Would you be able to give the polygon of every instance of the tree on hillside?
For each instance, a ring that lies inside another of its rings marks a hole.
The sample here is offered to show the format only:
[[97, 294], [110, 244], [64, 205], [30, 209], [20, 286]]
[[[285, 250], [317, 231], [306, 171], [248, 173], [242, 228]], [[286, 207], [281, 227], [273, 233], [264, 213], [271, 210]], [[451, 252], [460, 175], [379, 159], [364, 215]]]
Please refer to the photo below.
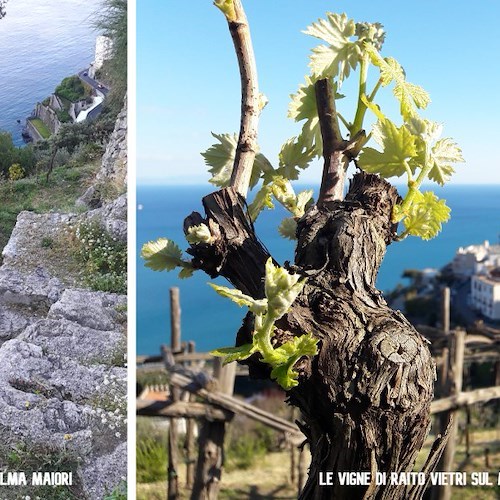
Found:
[[[427, 239], [435, 237], [449, 216], [449, 208], [431, 192], [419, 191], [425, 178], [442, 184], [452, 175], [454, 162], [462, 161], [460, 149], [450, 138], [440, 139], [442, 126], [417, 114], [431, 101], [423, 88], [407, 81], [403, 68], [395, 59], [381, 55], [385, 34], [381, 24], [356, 23], [345, 15], [328, 13], [326, 19], [313, 23], [305, 32], [327, 43], [312, 50], [311, 73], [293, 96], [288, 115], [303, 125], [299, 134], [284, 143], [275, 168], [257, 147], [257, 124], [266, 99], [259, 92], [248, 24], [240, 0], [217, 0], [216, 4], [226, 17], [239, 60], [242, 88], [240, 135], [214, 134], [218, 142], [203, 154], [219, 190], [202, 198], [205, 215], [194, 212], [183, 222], [191, 260], [184, 259], [178, 246], [166, 238], [144, 245], [142, 254], [151, 269], [167, 271], [179, 266], [181, 278], [200, 268], [212, 277], [224, 276], [235, 288], [212, 285], [218, 293], [250, 309], [236, 337], [236, 346], [214, 351], [227, 362], [238, 360], [248, 365], [251, 377], [275, 379], [287, 392], [289, 403], [302, 410], [302, 430], [313, 454], [308, 480], [300, 497], [304, 499], [421, 499], [424, 485], [376, 484], [376, 473], [411, 472], [429, 430], [435, 368], [426, 341], [399, 311], [392, 311], [374, 284], [388, 245], [412, 234]], [[281, 235], [297, 240], [294, 263], [280, 267], [256, 236], [253, 222], [263, 209], [272, 207], [276, 200], [292, 213], [280, 226]], [[312, 200], [312, 189], [296, 194], [291, 183], [318, 156], [324, 163], [318, 200]], [[356, 110], [351, 120], [337, 110], [342, 82], [356, 70], [359, 80]], [[399, 104], [401, 125], [396, 124], [383, 113], [376, 100], [379, 90], [390, 85]], [[341, 485], [337, 473], [362, 470], [371, 473], [369, 485]], [[434, 470], [446, 438], [439, 437], [422, 470]], [[407, 176], [408, 192], [403, 199], [386, 178], [394, 176]], [[333, 472], [334, 484], [327, 487], [318, 482], [320, 472]], [[347, 168], [352, 162], [358, 168], [344, 196]], [[369, 112], [378, 120], [369, 134], [362, 126]], [[247, 205], [248, 189], [261, 185], [251, 204]], [[377, 72], [376, 84], [369, 89], [368, 69]], [[372, 138], [377, 147], [367, 146]]]
[[123, 105], [123, 101], [127, 88], [127, 0], [103, 0], [102, 6], [101, 10], [97, 13], [97, 19], [95, 26], [105, 35], [111, 38], [113, 43], [112, 48], [112, 56], [109, 60], [105, 62], [105, 70], [110, 81], [111, 91], [107, 99], [108, 108], [113, 112], [115, 117], [118, 113]]
[[7, 2], [7, 0], [0, 0], [0, 19], [2, 19], [6, 14], [6, 10], [5, 6]]

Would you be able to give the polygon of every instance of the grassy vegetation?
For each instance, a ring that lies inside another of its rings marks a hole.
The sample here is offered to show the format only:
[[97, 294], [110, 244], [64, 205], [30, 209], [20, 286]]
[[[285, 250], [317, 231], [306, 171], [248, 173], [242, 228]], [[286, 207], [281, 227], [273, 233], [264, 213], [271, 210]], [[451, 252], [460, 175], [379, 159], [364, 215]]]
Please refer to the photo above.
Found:
[[2, 201], [0, 205], [0, 250], [6, 245], [16, 221], [17, 215], [24, 210], [29, 210], [39, 213], [54, 211], [68, 212], [75, 210], [75, 201], [83, 192], [85, 188], [91, 181], [99, 166], [99, 162], [95, 161], [89, 164], [81, 165], [72, 164], [55, 168], [49, 182], [45, 183], [45, 173], [14, 181], [8, 181], [0, 183], [0, 197]]
[[62, 97], [72, 102], [75, 102], [81, 99], [87, 98], [90, 94], [90, 90], [89, 86], [84, 83], [78, 76], [74, 75], [62, 80], [61, 84], [56, 87], [55, 92], [58, 96]]
[[[39, 445], [29, 445], [23, 442], [11, 443], [1, 442], [0, 447], [0, 470], [5, 472], [12, 471], [21, 471], [25, 473], [28, 485], [24, 486], [15, 486], [16, 498], [42, 498], [46, 500], [77, 500], [83, 498], [82, 492], [77, 473], [78, 462], [76, 458], [63, 451]], [[69, 486], [34, 486], [30, 485], [32, 472], [73, 472], [73, 484]], [[12, 498], [13, 486], [0, 486], [0, 497]]]
[[[297, 488], [290, 480], [290, 471], [291, 457], [290, 450], [278, 450], [276, 435], [267, 429], [237, 417], [228, 427], [225, 450], [226, 460], [223, 472], [219, 498], [226, 500], [263, 499], [297, 499]], [[461, 431], [456, 448], [454, 471], [464, 471], [468, 473], [468, 486], [452, 488], [452, 500], [495, 500], [500, 497], [500, 486], [496, 485], [500, 461], [500, 430], [493, 420], [491, 426], [489, 413], [494, 413], [494, 409], [484, 405], [474, 409], [472, 417], [470, 457], [466, 460], [465, 451], [465, 438], [463, 431], [464, 415], [460, 420]], [[141, 471], [137, 478], [137, 500], [164, 500], [166, 492], [166, 467], [167, 461], [166, 448], [166, 427], [155, 427], [151, 418], [142, 417], [138, 422], [138, 440], [137, 469]], [[489, 472], [493, 486], [470, 486], [470, 472]], [[188, 499], [191, 491], [185, 486], [186, 478], [186, 468], [180, 457], [178, 472], [181, 499]], [[415, 470], [419, 470], [425, 461], [433, 441], [431, 436], [420, 454]], [[283, 415], [283, 410], [268, 401], [264, 403], [268, 410]], [[484, 449], [489, 448], [489, 467], [485, 466]], [[180, 448], [179, 457], [183, 456]], [[306, 455], [306, 462], [310, 459]]]
[[50, 131], [46, 125], [41, 119], [37, 118], [31, 118], [30, 121], [34, 126], [36, 129], [44, 139], [48, 139], [51, 135]]

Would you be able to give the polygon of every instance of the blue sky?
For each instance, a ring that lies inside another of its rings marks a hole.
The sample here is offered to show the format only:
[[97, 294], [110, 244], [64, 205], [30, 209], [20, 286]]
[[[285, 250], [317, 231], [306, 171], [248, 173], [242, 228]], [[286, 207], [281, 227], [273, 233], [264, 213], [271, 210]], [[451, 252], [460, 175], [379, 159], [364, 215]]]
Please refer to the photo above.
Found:
[[[430, 94], [432, 102], [423, 114], [427, 118], [444, 123], [444, 137], [454, 137], [462, 149], [466, 163], [458, 165], [452, 183], [500, 183], [500, 158], [497, 135], [500, 106], [500, 38], [498, 34], [500, 3], [495, 0], [483, 0], [473, 3], [444, 0], [399, 3], [394, 1], [246, 0], [244, 4], [250, 24], [258, 68], [260, 89], [270, 100], [261, 117], [259, 135], [260, 150], [275, 164], [281, 144], [301, 129], [286, 116], [290, 94], [295, 92], [307, 73], [308, 53], [319, 41], [300, 32], [328, 11], [345, 13], [356, 21], [382, 22], [387, 33], [382, 55], [395, 57], [404, 67], [409, 81], [423, 86]], [[237, 132], [239, 127], [240, 87], [237, 62], [225, 19], [209, 0], [182, 2], [167, 0], [141, 0], [137, 5], [137, 183], [200, 184], [210, 178], [200, 153], [215, 142], [209, 133]], [[318, 162], [303, 173], [301, 181], [319, 183], [321, 166]], [[391, 91], [386, 89], [379, 93], [381, 105], [392, 102]], [[350, 86], [348, 81], [342, 89], [348, 95]], [[396, 111], [396, 105], [388, 104], [390, 110]]]

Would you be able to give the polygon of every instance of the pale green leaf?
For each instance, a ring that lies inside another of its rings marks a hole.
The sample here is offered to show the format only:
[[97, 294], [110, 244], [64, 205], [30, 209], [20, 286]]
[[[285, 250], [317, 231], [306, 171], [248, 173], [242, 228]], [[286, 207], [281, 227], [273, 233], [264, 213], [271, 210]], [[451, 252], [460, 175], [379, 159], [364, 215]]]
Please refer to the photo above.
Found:
[[281, 236], [287, 239], [293, 240], [297, 239], [296, 235], [297, 225], [295, 218], [291, 217], [282, 220], [278, 228], [278, 230]]
[[298, 138], [294, 137], [284, 143], [279, 154], [279, 163], [280, 167], [279, 172], [285, 177], [293, 181], [297, 177], [295, 168], [305, 169], [316, 156], [316, 152], [314, 146], [306, 146], [305, 141], [300, 141], [302, 136]]
[[448, 221], [450, 214], [450, 208], [445, 204], [445, 200], [439, 200], [434, 193], [430, 192], [423, 193], [417, 192], [414, 200], [406, 212], [406, 216], [403, 220], [405, 227], [404, 233], [418, 236], [425, 240], [428, 240], [436, 236], [442, 228], [442, 223]]
[[305, 279], [301, 279], [301, 276], [297, 274], [291, 274], [285, 269], [274, 265], [270, 257], [266, 263], [265, 293], [268, 300], [268, 314], [276, 320], [283, 316], [293, 303], [305, 284]]
[[461, 150], [456, 143], [449, 138], [445, 138], [436, 142], [436, 143], [432, 149], [431, 158], [433, 163], [433, 167], [429, 173], [429, 178], [442, 185], [448, 180], [454, 172], [453, 163], [462, 162], [464, 161], [461, 153]]
[[193, 267], [186, 264], [185, 263], [183, 267], [181, 270], [178, 275], [180, 279], [184, 279], [192, 277], [193, 273], [194, 273], [194, 269]]
[[241, 361], [246, 359], [252, 355], [252, 350], [253, 344], [246, 344], [236, 347], [230, 347], [220, 348], [209, 352], [214, 356], [223, 357], [223, 363], [226, 364], [235, 361]]
[[203, 243], [207, 244], [212, 243], [214, 239], [210, 232], [209, 227], [202, 223], [202, 224], [189, 227], [186, 236], [186, 240], [191, 244], [196, 244]]
[[364, 148], [359, 158], [358, 163], [359, 167], [370, 173], [377, 173], [385, 178], [404, 175], [407, 171], [408, 160], [417, 154], [415, 137], [404, 124], [398, 128], [395, 124], [388, 119], [380, 120], [374, 125], [373, 132], [373, 137], [379, 144], [383, 148], [382, 152], [370, 147]]
[[141, 251], [141, 256], [145, 261], [145, 266], [150, 268], [155, 271], [172, 270], [176, 267], [182, 267], [184, 263], [182, 259], [182, 250], [172, 241], [165, 238], [160, 238], [155, 241], [150, 241], [144, 244]]
[[293, 119], [297, 122], [303, 120], [307, 120], [318, 117], [314, 83], [310, 77], [306, 75], [305, 80], [306, 84], [301, 84], [297, 92], [290, 95], [291, 99], [288, 109], [288, 117]]
[[354, 35], [356, 30], [356, 26], [353, 20], [347, 18], [346, 14], [337, 14], [327, 13], [327, 19], [320, 19], [315, 23], [308, 27], [304, 33], [320, 39], [328, 43], [328, 46], [322, 45], [314, 48], [312, 52], [310, 66], [315, 79], [330, 77], [338, 77], [339, 83], [349, 76], [351, 68], [355, 69], [360, 59], [361, 50], [358, 42], [349, 40]]
[[296, 198], [295, 209], [293, 213], [295, 217], [302, 217], [305, 213], [306, 208], [310, 203], [312, 199], [313, 195], [313, 190], [308, 190], [302, 191], [298, 194]]
[[208, 284], [220, 295], [224, 297], [228, 298], [240, 306], [247, 306], [253, 313], [258, 314], [264, 314], [267, 309], [267, 299], [254, 299], [237, 289], [232, 289], [227, 287], [221, 286], [211, 283]]
[[262, 210], [266, 208], [273, 209], [274, 205], [272, 201], [272, 185], [268, 184], [264, 184], [258, 192], [257, 192], [253, 201], [248, 207], [249, 215], [252, 221], [255, 221]]
[[293, 369], [296, 362], [303, 356], [313, 356], [317, 354], [317, 344], [318, 340], [314, 338], [311, 334], [305, 334], [290, 341], [275, 349], [276, 356], [283, 358], [283, 362], [274, 367], [271, 373], [271, 378], [275, 379], [283, 389], [288, 390], [298, 385], [298, 372]]
[[406, 125], [412, 134], [422, 137], [425, 142], [430, 145], [440, 137], [442, 133], [443, 128], [442, 124], [418, 117], [419, 116], [413, 116], [407, 121]]
[[394, 81], [395, 85], [393, 91], [394, 95], [400, 102], [400, 107], [401, 115], [407, 120], [415, 115], [415, 106], [420, 109], [425, 109], [430, 102], [429, 95], [422, 87], [406, 81], [406, 75], [401, 65], [394, 58], [382, 58], [376, 48], [372, 44], [368, 43], [364, 46], [370, 56], [372, 63], [380, 68], [380, 78], [383, 86], [387, 86]]
[[217, 139], [219, 143], [214, 144], [203, 153], [201, 153], [206, 163], [209, 167], [209, 172], [213, 175], [209, 182], [220, 187], [228, 187], [233, 167], [238, 138], [236, 134], [220, 134], [212, 133], [212, 136]]
[[414, 105], [420, 109], [425, 109], [430, 102], [431, 101], [429, 95], [421, 86], [404, 81], [396, 84], [393, 91], [395, 96], [400, 102], [401, 115], [406, 119], [407, 118], [415, 115]]
[[[212, 136], [220, 142], [213, 145], [200, 155], [203, 156], [206, 163], [212, 176], [209, 182], [220, 187], [225, 187], [229, 186], [232, 171], [234, 163], [238, 139], [237, 134], [220, 134], [212, 133]], [[252, 171], [250, 183], [250, 188], [253, 188], [257, 183], [262, 173], [272, 169], [271, 164], [264, 155], [257, 151]]]

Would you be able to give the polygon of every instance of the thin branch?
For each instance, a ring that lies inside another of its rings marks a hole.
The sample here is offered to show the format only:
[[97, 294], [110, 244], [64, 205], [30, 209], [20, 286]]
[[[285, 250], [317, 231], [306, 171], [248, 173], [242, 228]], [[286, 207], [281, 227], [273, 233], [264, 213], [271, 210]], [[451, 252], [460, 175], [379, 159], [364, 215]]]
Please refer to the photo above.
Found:
[[240, 132], [230, 184], [237, 192], [246, 197], [256, 153], [257, 145], [257, 135], [259, 114], [261, 110], [257, 77], [257, 72], [250, 31], [245, 13], [240, 0], [227, 0], [223, 2], [216, 2], [217, 6], [224, 12], [233, 41], [238, 61], [240, 72], [242, 94]]
[[328, 202], [336, 200], [341, 200], [343, 196], [345, 175], [350, 158], [344, 154], [345, 150], [349, 143], [342, 138], [338, 121], [338, 117], [336, 111], [333, 87], [329, 79], [322, 79], [315, 82], [315, 89], [317, 106], [323, 144], [323, 149], [324, 165], [321, 186], [318, 201], [318, 205], [323, 205]]

